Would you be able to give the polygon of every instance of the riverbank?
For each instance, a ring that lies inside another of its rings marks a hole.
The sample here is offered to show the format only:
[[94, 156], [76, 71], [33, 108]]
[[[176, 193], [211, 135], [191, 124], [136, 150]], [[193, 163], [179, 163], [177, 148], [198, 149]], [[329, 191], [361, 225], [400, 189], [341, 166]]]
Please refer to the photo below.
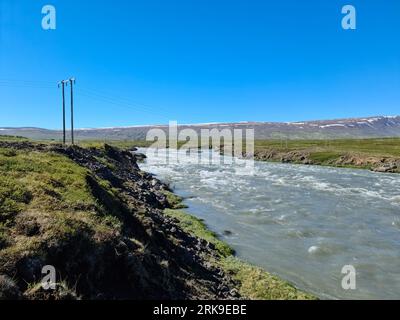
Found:
[[259, 140], [255, 141], [254, 160], [311, 165], [316, 165], [366, 169], [377, 172], [400, 173], [400, 138], [387, 138], [385, 139], [349, 139], [327, 140]]
[[[313, 299], [314, 297], [299, 291], [285, 282], [257, 268], [244, 263], [233, 256], [233, 251], [214, 234], [207, 230], [203, 222], [186, 214], [178, 197], [174, 196], [169, 187], [151, 175], [139, 169], [135, 155], [130, 152], [106, 145], [89, 148], [65, 147], [55, 144], [44, 144], [27, 141], [2, 141], [0, 143], [0, 299], [220, 299]], [[43, 290], [40, 284], [42, 276], [41, 270], [44, 265], [53, 265], [57, 272], [57, 288], [53, 291]]]
[[265, 271], [261, 268], [252, 265], [241, 260], [234, 255], [234, 250], [227, 244], [219, 239], [217, 235], [209, 230], [203, 220], [197, 218], [185, 212], [181, 198], [171, 193], [167, 193], [168, 198], [173, 199], [170, 203], [174, 203], [173, 209], [166, 209], [165, 213], [172, 218], [176, 219], [182, 229], [191, 234], [210, 243], [217, 250], [219, 254], [218, 258], [209, 260], [209, 263], [217, 266], [223, 270], [233, 278], [236, 284], [235, 292], [238, 292], [244, 299], [265, 300], [281, 300], [285, 299], [306, 300], [314, 300], [316, 297], [298, 290], [292, 285]]

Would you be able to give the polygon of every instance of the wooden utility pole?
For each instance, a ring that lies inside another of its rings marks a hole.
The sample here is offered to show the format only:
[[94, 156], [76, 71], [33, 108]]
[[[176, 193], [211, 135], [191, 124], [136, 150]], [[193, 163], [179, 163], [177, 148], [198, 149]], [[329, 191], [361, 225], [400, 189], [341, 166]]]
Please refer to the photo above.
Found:
[[75, 78], [71, 78], [68, 80], [70, 84], [71, 95], [70, 99], [71, 97], [71, 137], [72, 145], [74, 145], [74, 102], [73, 89], [73, 85], [76, 83]]
[[65, 115], [65, 83], [67, 83], [63, 80], [58, 83], [58, 87], [60, 88], [61, 86], [62, 90], [62, 103], [63, 121], [63, 143], [65, 146], [66, 142], [66, 132]]

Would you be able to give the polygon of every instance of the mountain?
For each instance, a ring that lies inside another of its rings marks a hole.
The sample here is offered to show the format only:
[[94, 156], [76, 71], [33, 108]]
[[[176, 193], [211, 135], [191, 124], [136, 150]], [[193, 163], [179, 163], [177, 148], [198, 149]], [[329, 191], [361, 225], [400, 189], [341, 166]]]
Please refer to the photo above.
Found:
[[[250, 122], [228, 123], [215, 123], [183, 125], [179, 125], [179, 130], [190, 128], [199, 133], [201, 129], [250, 129], [255, 128], [255, 139], [277, 139], [281, 138], [298, 139], [323, 139], [346, 138], [368, 138], [391, 137], [400, 137], [400, 116], [376, 116], [378, 117], [357, 118], [296, 122]], [[75, 135], [77, 139], [90, 139], [123, 140], [129, 139], [136, 140], [144, 140], [148, 131], [153, 128], [163, 129], [168, 132], [168, 125], [151, 125], [149, 126], [113, 127], [107, 128], [77, 129]], [[34, 139], [62, 139], [62, 131], [58, 130], [49, 130], [40, 128], [22, 127], [20, 128], [0, 128], [0, 135], [22, 136]]]

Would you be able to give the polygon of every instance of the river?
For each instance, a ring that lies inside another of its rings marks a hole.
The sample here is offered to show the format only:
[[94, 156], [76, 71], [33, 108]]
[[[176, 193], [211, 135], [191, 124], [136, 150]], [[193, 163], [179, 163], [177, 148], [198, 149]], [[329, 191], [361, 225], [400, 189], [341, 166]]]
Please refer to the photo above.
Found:
[[[285, 279], [301, 289], [315, 294], [323, 299], [400, 299], [400, 175], [375, 173], [364, 170], [259, 162], [255, 162], [253, 175], [242, 175], [234, 165], [218, 163], [201, 165], [192, 159], [198, 157], [196, 153], [188, 157], [181, 157], [177, 164], [165, 164], [164, 156], [152, 154], [141, 166], [142, 170], [153, 173], [165, 182], [170, 183], [176, 193], [184, 197], [188, 207], [187, 212], [205, 220], [207, 226], [233, 247], [239, 257]], [[356, 271], [356, 290], [343, 290], [341, 283], [344, 276], [341, 272], [344, 265], [353, 265]]]

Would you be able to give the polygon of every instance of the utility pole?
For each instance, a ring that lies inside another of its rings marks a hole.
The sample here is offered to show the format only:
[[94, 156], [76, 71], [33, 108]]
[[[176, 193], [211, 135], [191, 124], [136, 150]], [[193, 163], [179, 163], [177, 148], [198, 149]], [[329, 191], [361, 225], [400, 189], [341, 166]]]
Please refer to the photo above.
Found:
[[66, 142], [66, 132], [65, 115], [65, 86], [66, 82], [63, 80], [59, 82], [58, 85], [59, 89], [61, 86], [62, 90], [62, 101], [63, 119], [63, 143], [65, 146]]
[[74, 103], [73, 90], [73, 86], [76, 82], [75, 78], [71, 78], [68, 80], [70, 84], [71, 96], [71, 137], [72, 145], [74, 145]]

